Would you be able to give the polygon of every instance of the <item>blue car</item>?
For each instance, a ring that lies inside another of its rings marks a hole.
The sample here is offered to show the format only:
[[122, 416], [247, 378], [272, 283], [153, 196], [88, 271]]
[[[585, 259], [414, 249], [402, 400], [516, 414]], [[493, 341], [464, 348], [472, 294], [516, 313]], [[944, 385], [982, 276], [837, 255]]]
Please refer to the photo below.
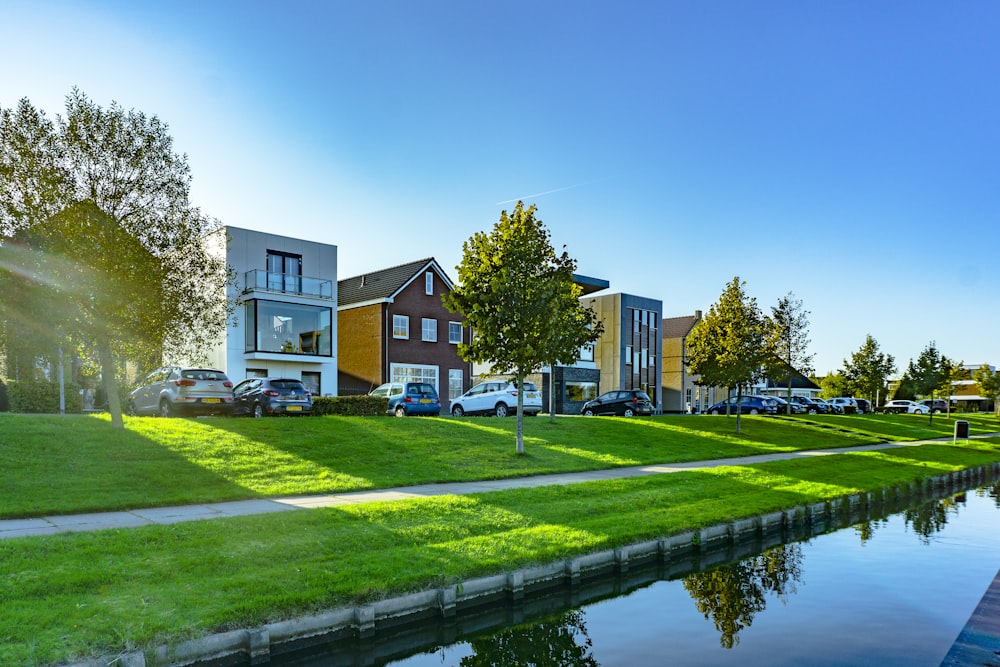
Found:
[[[777, 411], [777, 403], [772, 398], [752, 395], [741, 396], [739, 411], [742, 414], [756, 415], [759, 414], [775, 414]], [[737, 410], [737, 406], [736, 397], [731, 397], [710, 406], [705, 412], [712, 415], [727, 414], [727, 403], [730, 405], [729, 414], [736, 414]]]
[[441, 406], [438, 394], [433, 385], [423, 382], [403, 382], [402, 391], [398, 393], [390, 391], [388, 397], [387, 414], [399, 417], [414, 415], [427, 415], [436, 416], [440, 414]]

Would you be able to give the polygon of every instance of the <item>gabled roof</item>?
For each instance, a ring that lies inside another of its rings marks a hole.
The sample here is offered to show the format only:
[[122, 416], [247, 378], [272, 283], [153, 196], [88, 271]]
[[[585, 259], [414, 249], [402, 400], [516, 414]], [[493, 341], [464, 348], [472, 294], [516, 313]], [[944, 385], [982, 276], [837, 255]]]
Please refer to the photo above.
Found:
[[766, 388], [787, 388], [788, 384], [788, 376], [791, 375], [791, 388], [796, 389], [821, 390], [819, 386], [800, 372], [790, 367], [784, 363], [785, 370], [790, 370], [790, 373], [781, 374], [775, 372], [776, 378], [766, 378]]
[[453, 286], [453, 283], [434, 258], [427, 258], [368, 273], [338, 281], [338, 307], [384, 301], [393, 298], [416, 278], [429, 270], [435, 271], [445, 282], [450, 290]]
[[662, 319], [662, 338], [667, 339], [683, 338], [686, 337], [701, 318], [700, 313], [695, 315], [669, 318]]

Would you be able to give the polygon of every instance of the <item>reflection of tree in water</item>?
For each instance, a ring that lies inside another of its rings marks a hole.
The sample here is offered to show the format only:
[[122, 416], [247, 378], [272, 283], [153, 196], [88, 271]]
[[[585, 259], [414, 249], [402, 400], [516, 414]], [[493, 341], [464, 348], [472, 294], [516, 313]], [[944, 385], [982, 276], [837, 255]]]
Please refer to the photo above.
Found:
[[460, 662], [461, 667], [485, 667], [489, 666], [520, 667], [528, 666], [543, 667], [600, 667], [592, 653], [592, 642], [585, 626], [583, 611], [573, 610], [549, 620], [533, 624], [512, 627], [491, 636], [470, 642], [474, 655], [463, 657]]
[[785, 605], [788, 596], [796, 593], [795, 583], [801, 579], [802, 546], [795, 544], [787, 544], [733, 564], [685, 577], [682, 583], [706, 619], [711, 619], [720, 634], [720, 643], [723, 648], [731, 648], [739, 643], [739, 631], [752, 625], [754, 615], [766, 609], [766, 599], [769, 594], [776, 596]]
[[976, 492], [982, 497], [992, 498], [997, 507], [1000, 507], [1000, 482], [999, 482], [979, 490]]
[[917, 507], [906, 510], [905, 519], [907, 525], [911, 525], [923, 543], [928, 543], [934, 534], [943, 530], [947, 522], [949, 514], [957, 513], [959, 506], [964, 506], [966, 502], [966, 493], [961, 493], [950, 497], [923, 504]]
[[888, 525], [888, 520], [884, 519], [875, 519], [856, 524], [853, 527], [858, 534], [862, 545], [863, 545], [873, 538], [876, 530], [885, 526]]

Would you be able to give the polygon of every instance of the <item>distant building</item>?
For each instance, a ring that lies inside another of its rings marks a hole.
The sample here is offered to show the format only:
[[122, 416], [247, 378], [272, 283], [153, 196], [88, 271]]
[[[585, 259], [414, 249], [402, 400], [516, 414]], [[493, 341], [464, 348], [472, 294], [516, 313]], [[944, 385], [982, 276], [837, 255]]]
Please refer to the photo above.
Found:
[[374, 271], [339, 281], [338, 326], [339, 387], [341, 395], [364, 394], [381, 384], [392, 381], [426, 381], [437, 389], [445, 412], [450, 400], [460, 395], [471, 386], [471, 365], [458, 355], [458, 343], [470, 343], [470, 331], [461, 316], [447, 311], [441, 297], [453, 289], [453, 283], [434, 258], [425, 258], [401, 265]]
[[994, 402], [980, 395], [978, 386], [973, 377], [980, 368], [988, 368], [991, 373], [996, 374], [996, 367], [989, 364], [968, 364], [961, 367], [961, 379], [952, 381], [952, 390], [950, 398], [956, 411], [989, 412], [994, 411]]
[[236, 285], [229, 288], [229, 299], [239, 299], [235, 316], [228, 321], [224, 340], [210, 354], [210, 363], [225, 372], [234, 383], [246, 377], [282, 376], [300, 379], [316, 395], [337, 394], [336, 320], [337, 296], [337, 246], [234, 227], [226, 226], [208, 240], [213, 252], [224, 253], [228, 265], [236, 274]]

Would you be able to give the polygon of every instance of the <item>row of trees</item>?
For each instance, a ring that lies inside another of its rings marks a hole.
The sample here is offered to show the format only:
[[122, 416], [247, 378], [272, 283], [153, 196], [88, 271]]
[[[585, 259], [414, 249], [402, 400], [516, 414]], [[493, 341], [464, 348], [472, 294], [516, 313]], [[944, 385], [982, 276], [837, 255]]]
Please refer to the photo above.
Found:
[[40, 359], [72, 354], [99, 367], [114, 427], [123, 425], [117, 384], [126, 361], [141, 367], [157, 364], [163, 355], [196, 360], [223, 331], [230, 304], [205, 295], [219, 293], [228, 276], [223, 257], [209, 255], [203, 240], [220, 225], [200, 213], [188, 200], [191, 180], [186, 156], [174, 152], [167, 125], [157, 118], [113, 104], [105, 110], [75, 88], [66, 99], [66, 115], [50, 119], [25, 98], [13, 109], [0, 108], [0, 291], [0, 343], [5, 351], [8, 376], [30, 378]]

